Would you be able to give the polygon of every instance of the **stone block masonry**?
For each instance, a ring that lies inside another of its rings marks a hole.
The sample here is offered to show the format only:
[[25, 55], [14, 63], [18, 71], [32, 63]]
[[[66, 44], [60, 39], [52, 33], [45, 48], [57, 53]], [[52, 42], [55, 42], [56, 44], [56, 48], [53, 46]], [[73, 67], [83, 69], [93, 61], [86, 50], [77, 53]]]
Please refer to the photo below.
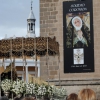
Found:
[[[74, 86], [75, 82], [73, 82], [72, 86], [68, 86], [67, 81], [69, 84], [72, 83], [72, 80], [82, 80], [86, 79], [87, 80], [92, 79], [92, 80], [100, 78], [100, 0], [93, 0], [93, 14], [94, 38], [94, 49], [95, 67], [95, 72], [91, 73], [73, 73], [75, 74], [69, 73], [65, 74], [64, 71], [63, 60], [63, 1], [76, 1], [74, 0], [40, 0], [40, 35], [46, 37], [48, 33], [49, 37], [51, 37], [55, 36], [57, 41], [59, 42], [60, 47], [60, 62], [58, 61], [58, 57], [49, 57], [49, 63], [48, 74], [47, 72], [46, 57], [42, 57], [41, 60], [41, 77], [46, 80], [48, 79], [48, 75], [49, 76], [49, 80], [55, 81], [56, 80], [58, 81], [59, 79], [59, 70], [60, 72], [60, 77], [62, 81], [64, 80], [68, 80], [63, 84], [64, 83], [61, 83], [64, 88], [68, 89], [68, 93], [74, 92], [73, 91], [73, 89], [78, 92], [80, 89], [85, 88], [86, 88], [87, 85]], [[95, 90], [97, 94], [100, 94], [100, 90], [97, 88], [100, 88], [99, 85], [88, 85], [88, 88], [91, 88]], [[77, 81], [80, 83], [81, 85], [81, 81]], [[57, 84], [55, 82], [53, 83]], [[91, 83], [92, 82], [88, 83], [91, 84]], [[66, 86], [64, 85], [65, 84], [66, 84]]]

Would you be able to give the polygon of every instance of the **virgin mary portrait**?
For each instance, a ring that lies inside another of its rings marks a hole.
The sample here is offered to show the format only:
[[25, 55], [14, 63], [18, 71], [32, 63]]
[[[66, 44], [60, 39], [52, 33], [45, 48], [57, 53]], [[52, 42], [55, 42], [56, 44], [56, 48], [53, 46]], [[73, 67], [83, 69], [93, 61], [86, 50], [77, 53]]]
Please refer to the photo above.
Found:
[[74, 16], [76, 17], [73, 17], [69, 23], [68, 28], [67, 26], [67, 31], [66, 36], [67, 36], [66, 40], [66, 44], [67, 48], [73, 48], [71, 47], [76, 48], [90, 47], [88, 46], [91, 44], [90, 31], [89, 29], [84, 22], [79, 16]]

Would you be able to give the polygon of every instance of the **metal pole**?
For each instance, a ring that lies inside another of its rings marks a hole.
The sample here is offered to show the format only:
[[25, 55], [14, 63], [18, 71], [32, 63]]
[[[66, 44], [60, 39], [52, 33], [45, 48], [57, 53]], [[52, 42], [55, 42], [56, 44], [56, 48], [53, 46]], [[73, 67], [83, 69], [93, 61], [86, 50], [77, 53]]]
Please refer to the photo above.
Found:
[[35, 56], [35, 62], [36, 74], [36, 79], [38, 77], [37, 70], [37, 56], [35, 54], [36, 58]]
[[24, 57], [23, 46], [23, 36], [22, 38], [22, 54], [23, 66], [23, 81], [25, 81], [25, 77], [24, 66]]
[[[1, 96], [1, 83], [0, 85], [0, 98]], [[1, 82], [1, 72], [0, 74], [0, 84]]]
[[49, 68], [48, 59], [49, 61], [48, 54], [48, 33], [47, 36], [47, 52], [46, 56], [47, 62], [47, 67], [48, 79], [48, 86], [49, 84]]
[[26, 66], [27, 65], [26, 58], [25, 56], [24, 59], [25, 63], [24, 61], [25, 64], [25, 67], [26, 71], [25, 69], [26, 79], [26, 83], [28, 83], [28, 66]]
[[[4, 57], [1, 62], [2, 66], [3, 68], [4, 66], [3, 67], [4, 62]], [[0, 98], [1, 96], [1, 83], [0, 85]], [[0, 84], [1, 82], [1, 72], [0, 74]]]
[[[12, 37], [10, 41], [11, 47], [10, 53], [11, 61], [11, 82], [13, 85], [13, 81], [12, 72]], [[12, 100], [13, 98], [13, 92], [12, 94]]]
[[[26, 66], [27, 65], [26, 58], [27, 57], [24, 58], [25, 64], [25, 72], [26, 81], [25, 81], [27, 85], [28, 81], [28, 66]], [[26, 91], [27, 93], [27, 89], [26, 87]], [[25, 98], [25, 93], [24, 96]]]
[[11, 46], [10, 54], [11, 58], [11, 81], [13, 81], [12, 76], [12, 38], [10, 42]]
[[36, 37], [34, 33], [34, 52], [35, 64], [35, 77], [37, 77], [37, 61], [36, 48]]
[[3, 65], [4, 69], [6, 69], [5, 62], [5, 58], [3, 58]]
[[[2, 60], [2, 65], [4, 68], [4, 57]], [[1, 96], [1, 83], [0, 85], [0, 98]], [[1, 82], [1, 72], [0, 74], [0, 84]]]
[[14, 66], [13, 66], [15, 69], [15, 57], [14, 55], [13, 60]]
[[59, 74], [59, 85], [61, 88], [61, 84], [60, 75], [60, 69], [59, 65], [60, 61], [60, 53], [58, 56], [58, 62]]

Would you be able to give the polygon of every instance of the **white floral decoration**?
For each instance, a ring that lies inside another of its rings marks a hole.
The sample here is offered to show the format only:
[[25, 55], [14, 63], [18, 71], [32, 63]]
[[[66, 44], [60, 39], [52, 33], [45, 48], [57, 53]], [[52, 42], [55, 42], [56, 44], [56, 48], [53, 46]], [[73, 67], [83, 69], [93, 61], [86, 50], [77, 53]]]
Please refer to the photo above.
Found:
[[26, 85], [26, 94], [37, 94], [39, 85], [38, 84], [28, 83]]
[[26, 83], [25, 85], [24, 81], [18, 79], [15, 81], [13, 81], [12, 91], [16, 93], [17, 94], [24, 93], [26, 90]]
[[57, 88], [59, 87], [52, 86], [53, 92], [52, 90], [53, 95], [55, 95], [57, 97], [63, 97], [67, 95], [67, 93], [66, 89], [62, 88], [63, 87]]
[[52, 91], [52, 87], [49, 85], [47, 85], [43, 84], [39, 86], [37, 95], [43, 95], [41, 96], [45, 95], [48, 95], [49, 96], [53, 95]]
[[2, 81], [1, 82], [1, 88], [2, 88], [4, 92], [9, 91], [10, 91], [10, 90], [12, 86], [12, 84], [11, 80], [7, 79], [6, 79]]
[[67, 93], [66, 89], [65, 89], [61, 87], [57, 87], [52, 85], [51, 87], [51, 85], [47, 85], [43, 84], [42, 85], [30, 83], [26, 83], [23, 81], [18, 79], [15, 81], [11, 82], [11, 80], [7, 79], [6, 79], [2, 81], [1, 84], [1, 88], [2, 88], [4, 92], [9, 91], [13, 91], [13, 92], [17, 94], [15, 95], [22, 94], [33, 94], [39, 96], [54, 96], [59, 98], [60, 96], [61, 98], [66, 96], [67, 94]]

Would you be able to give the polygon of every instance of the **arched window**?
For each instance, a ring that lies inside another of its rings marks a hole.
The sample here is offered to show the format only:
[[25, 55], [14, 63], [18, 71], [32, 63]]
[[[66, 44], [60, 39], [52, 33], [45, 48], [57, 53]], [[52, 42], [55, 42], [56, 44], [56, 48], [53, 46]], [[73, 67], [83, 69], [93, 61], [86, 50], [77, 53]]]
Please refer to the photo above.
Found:
[[33, 23], [31, 23], [31, 30], [33, 30]]
[[30, 26], [30, 22], [29, 25], [29, 30], [31, 30]]

